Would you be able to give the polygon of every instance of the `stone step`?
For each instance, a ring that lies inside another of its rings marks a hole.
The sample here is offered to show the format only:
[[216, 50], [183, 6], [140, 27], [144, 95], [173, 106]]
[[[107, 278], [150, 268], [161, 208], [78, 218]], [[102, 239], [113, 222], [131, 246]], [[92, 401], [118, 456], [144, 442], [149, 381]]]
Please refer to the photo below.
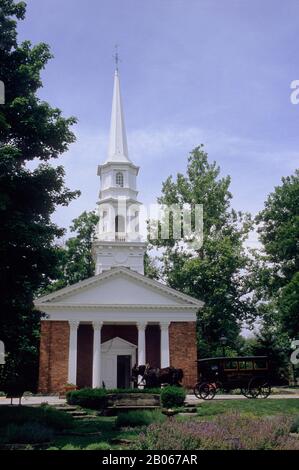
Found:
[[87, 412], [82, 410], [83, 411], [79, 410], [74, 410], [76, 411], [69, 411], [68, 413], [72, 416], [74, 417], [85, 416], [87, 415]]
[[193, 407], [188, 407], [190, 408], [183, 408], [180, 413], [186, 414], [190, 415], [188, 414], [196, 414], [197, 412], [197, 408], [195, 407], [191, 408]]
[[92, 419], [95, 419], [95, 415], [90, 415], [86, 414], [84, 415], [76, 415], [72, 417], [76, 420]]
[[53, 407], [58, 410], [68, 412], [76, 411], [78, 408], [75, 406], [58, 405], [54, 405]]
[[155, 409], [160, 408], [160, 406], [154, 405], [128, 405], [130, 406], [124, 405], [120, 405], [122, 406], [116, 405], [118, 406], [109, 406], [105, 409], [110, 410], [136, 410], [151, 409]]
[[109, 441], [113, 444], [132, 445], [133, 441], [133, 440], [122, 438], [114, 438]]
[[185, 409], [186, 408], [194, 408], [196, 403], [188, 402], [190, 403], [186, 402], [184, 404]]
[[85, 437], [98, 436], [102, 436], [103, 433], [101, 431], [93, 432], [80, 432], [74, 431], [67, 430], [57, 433], [56, 434], [56, 435], [63, 436], [67, 435], [68, 436], [78, 436]]
[[107, 416], [111, 416], [116, 415], [121, 412], [132, 411], [154, 410], [160, 408], [160, 406], [149, 405], [139, 406], [134, 405], [132, 406], [109, 406], [104, 410], [104, 414]]

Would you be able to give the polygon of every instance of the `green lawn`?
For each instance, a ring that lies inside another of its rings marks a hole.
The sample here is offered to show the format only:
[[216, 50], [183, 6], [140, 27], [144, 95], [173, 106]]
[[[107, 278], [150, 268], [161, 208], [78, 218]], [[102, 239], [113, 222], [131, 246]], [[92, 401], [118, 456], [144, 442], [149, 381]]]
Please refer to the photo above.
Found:
[[[63, 435], [56, 436], [51, 446], [60, 449], [65, 449], [65, 446], [72, 448], [85, 449], [87, 446], [101, 443], [107, 445], [107, 448], [116, 449], [124, 448], [122, 444], [114, 444], [112, 439], [125, 439], [127, 440], [136, 438], [140, 430], [135, 430], [123, 431], [115, 427], [115, 423], [116, 417], [93, 416], [95, 417], [84, 420], [76, 420], [73, 428], [70, 432], [68, 431]], [[92, 433], [94, 432], [99, 432], [99, 435], [88, 435], [88, 433]], [[73, 435], [76, 433], [79, 433], [83, 435]]]
[[[202, 403], [197, 409], [197, 414], [185, 416], [178, 416], [177, 420], [212, 419], [218, 415], [233, 411], [237, 411], [242, 414], [254, 416], [269, 416], [285, 414], [292, 415], [299, 415], [299, 399], [287, 399], [251, 400], [217, 400]], [[54, 446], [60, 449], [68, 445], [74, 446], [83, 449], [89, 445], [101, 442], [105, 442], [113, 449], [130, 448], [130, 445], [118, 444], [111, 444], [111, 440], [116, 438], [121, 439], [132, 440], [133, 443], [140, 431], [140, 427], [135, 430], [120, 430], [115, 427], [115, 417], [96, 417], [91, 421], [81, 421], [75, 423], [75, 427], [73, 431], [82, 432], [102, 431], [101, 436], [74, 436], [67, 434], [63, 436], [58, 436], [55, 440]]]
[[207, 401], [199, 405], [197, 413], [198, 416], [207, 418], [208, 417], [216, 416], [223, 413], [237, 411], [248, 415], [257, 416], [277, 415], [282, 414], [294, 415], [299, 414], [299, 399], [245, 399], [236, 400], [219, 400]]
[[[117, 428], [116, 423], [116, 417], [97, 416], [95, 411], [87, 410], [89, 418], [74, 420], [64, 412], [55, 410], [51, 407], [28, 407], [24, 406], [18, 407], [0, 406], [0, 443], [5, 442], [5, 434], [7, 427], [14, 423], [19, 426], [31, 424], [34, 432], [36, 424], [52, 427], [53, 431], [51, 442], [50, 449], [64, 450], [81, 449], [131, 449], [143, 427], [129, 428]], [[275, 399], [237, 400], [216, 400], [203, 402], [197, 408], [197, 413], [193, 415], [179, 415], [175, 419], [179, 421], [203, 421], [212, 420], [220, 415], [234, 411], [238, 411], [241, 415], [247, 415], [258, 418], [263, 416], [286, 415], [299, 416], [299, 399]], [[24, 442], [16, 440], [12, 442]], [[128, 442], [120, 442], [124, 439]], [[40, 432], [38, 427], [36, 433]]]

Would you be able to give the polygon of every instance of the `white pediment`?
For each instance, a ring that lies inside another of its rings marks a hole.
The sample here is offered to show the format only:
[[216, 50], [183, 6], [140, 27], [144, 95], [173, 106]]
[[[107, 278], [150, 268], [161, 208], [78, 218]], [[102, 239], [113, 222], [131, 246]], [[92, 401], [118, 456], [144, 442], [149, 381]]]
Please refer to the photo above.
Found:
[[137, 345], [135, 345], [119, 337], [115, 337], [101, 344], [102, 353], [112, 354], [119, 353], [130, 353], [135, 351], [137, 347]]
[[36, 300], [35, 305], [39, 308], [45, 307], [50, 304], [69, 305], [91, 305], [95, 306], [123, 305], [174, 306], [191, 306], [199, 308], [204, 304], [200, 301], [189, 296], [185, 295], [158, 282], [150, 279], [142, 275], [124, 268], [115, 268], [108, 271], [71, 286], [65, 288]]

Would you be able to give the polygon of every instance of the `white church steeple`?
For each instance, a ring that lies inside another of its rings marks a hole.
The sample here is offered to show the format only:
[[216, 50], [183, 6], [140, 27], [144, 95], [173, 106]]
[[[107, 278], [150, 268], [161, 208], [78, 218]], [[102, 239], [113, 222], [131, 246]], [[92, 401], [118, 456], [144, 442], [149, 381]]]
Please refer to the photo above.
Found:
[[[96, 238], [93, 244], [93, 253], [96, 265], [96, 274], [116, 266], [124, 266], [143, 274], [144, 270], [144, 255], [146, 244], [141, 241], [139, 229], [140, 203], [137, 199], [138, 192], [136, 188], [136, 181], [139, 169], [129, 158], [122, 102], [121, 98], [119, 72], [116, 66], [114, 77], [114, 87], [113, 94], [108, 155], [104, 163], [98, 166], [98, 174], [100, 178], [101, 186], [98, 203], [98, 209], [100, 218]], [[116, 55], [116, 65], [118, 60]]]
[[110, 132], [109, 142], [108, 157], [106, 162], [130, 162], [128, 155], [128, 150], [126, 133], [123, 109], [121, 97], [119, 76], [118, 69], [115, 70], [113, 96], [111, 117]]

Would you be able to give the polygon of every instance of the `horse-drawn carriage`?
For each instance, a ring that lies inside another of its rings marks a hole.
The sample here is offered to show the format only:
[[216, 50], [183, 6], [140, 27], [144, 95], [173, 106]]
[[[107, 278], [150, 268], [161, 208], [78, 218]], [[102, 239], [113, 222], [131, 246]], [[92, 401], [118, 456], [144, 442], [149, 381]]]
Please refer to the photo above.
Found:
[[271, 392], [271, 374], [269, 360], [266, 356], [249, 356], [245, 357], [223, 357], [203, 359], [197, 361], [198, 365], [198, 372], [199, 382], [194, 385], [194, 393], [196, 397], [208, 400], [213, 399], [218, 390], [222, 390], [226, 392], [233, 390], [239, 389], [244, 396], [248, 398], [267, 398]]
[[146, 364], [144, 365], [134, 366], [132, 370], [132, 380], [135, 387], [139, 387], [152, 388], [160, 387], [164, 385], [172, 385], [181, 386], [181, 382], [183, 378], [184, 374], [182, 369], [178, 369], [173, 367], [159, 368], [155, 368], [150, 366], [150, 364]]

